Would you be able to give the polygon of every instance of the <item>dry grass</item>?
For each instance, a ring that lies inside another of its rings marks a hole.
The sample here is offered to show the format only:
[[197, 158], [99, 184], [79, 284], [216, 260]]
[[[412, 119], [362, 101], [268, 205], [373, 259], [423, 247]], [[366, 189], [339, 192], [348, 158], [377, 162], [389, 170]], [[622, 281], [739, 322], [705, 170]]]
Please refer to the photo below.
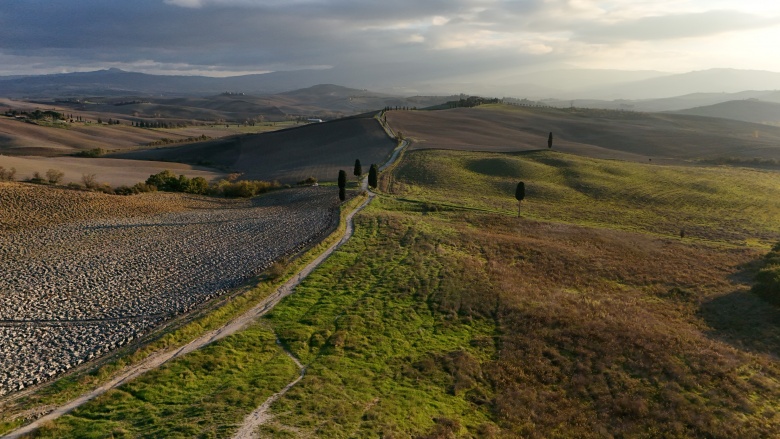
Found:
[[145, 181], [150, 175], [155, 174], [167, 169], [172, 171], [178, 175], [183, 174], [190, 178], [203, 177], [210, 181], [222, 178], [225, 174], [215, 170], [176, 163], [144, 161], [139, 161], [105, 158], [49, 157], [37, 157], [29, 156], [21, 157], [0, 155], [0, 166], [6, 169], [16, 168], [16, 181], [28, 179], [36, 172], [44, 172], [48, 169], [55, 169], [64, 173], [61, 183], [81, 183], [82, 175], [95, 175], [97, 182], [115, 187], [123, 185], [131, 186], [139, 182]]
[[[748, 288], [732, 276], [761, 253], [751, 250], [723, 250], [619, 232], [531, 222], [496, 216], [473, 216], [457, 229], [475, 259], [474, 267], [489, 279], [475, 304], [496, 304], [494, 315], [500, 328], [497, 359], [482, 366], [497, 393], [491, 407], [498, 423], [512, 434], [534, 437], [601, 437], [608, 435], [619, 437], [766, 437], [776, 434], [780, 416], [776, 402], [780, 396], [780, 369], [774, 358], [778, 344], [757, 355], [730, 345], [734, 315], [726, 323], [710, 310], [703, 316], [700, 307]], [[755, 315], [742, 314], [741, 319], [757, 319]], [[778, 328], [771, 331], [777, 341]]]
[[211, 207], [237, 205], [249, 201], [222, 200], [168, 193], [150, 193], [127, 197], [28, 184], [0, 182], [0, 230], [7, 231], [40, 227], [79, 221], [112, 218], [140, 217], [170, 212], [175, 212], [196, 207]]

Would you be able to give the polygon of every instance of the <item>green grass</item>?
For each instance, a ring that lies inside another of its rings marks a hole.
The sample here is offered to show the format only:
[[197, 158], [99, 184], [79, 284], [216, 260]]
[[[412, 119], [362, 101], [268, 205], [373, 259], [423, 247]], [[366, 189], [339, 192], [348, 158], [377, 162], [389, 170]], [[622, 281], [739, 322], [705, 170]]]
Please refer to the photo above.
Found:
[[524, 218], [644, 232], [673, 237], [685, 228], [686, 237], [739, 244], [760, 242], [765, 248], [780, 238], [780, 177], [776, 172], [723, 167], [689, 167], [642, 164], [592, 159], [549, 151], [514, 154], [501, 154], [422, 150], [410, 152], [395, 172], [395, 180], [390, 189], [391, 193], [400, 197], [434, 203], [450, 204], [517, 215], [518, 205], [513, 195], [517, 181], [525, 181], [527, 196], [520, 209]]
[[[475, 275], [468, 270], [472, 257], [447, 244], [452, 234], [445, 228], [416, 223], [404, 215], [382, 213], [382, 207], [373, 207], [358, 222], [356, 234], [347, 246], [327, 261], [326, 266], [309, 277], [293, 296], [275, 308], [269, 319], [282, 339], [302, 361], [311, 365], [304, 380], [290, 391], [278, 407], [279, 422], [300, 427], [319, 437], [372, 436], [386, 434], [415, 435], [434, 427], [437, 418], [455, 418], [470, 429], [493, 427], [488, 411], [471, 404], [469, 398], [487, 398], [490, 393], [481, 370], [457, 371], [479, 364], [495, 355], [493, 339], [496, 334], [495, 321], [480, 314], [485, 312], [478, 304], [462, 302], [456, 289], [460, 282], [473, 284]], [[451, 371], [440, 368], [443, 363], [450, 364]]]
[[224, 437], [243, 421], [244, 416], [298, 375], [297, 366], [276, 346], [274, 333], [264, 326], [256, 324], [251, 328], [217, 342], [147, 373], [116, 390], [108, 392], [86, 406], [39, 430], [36, 437], [164, 437], [168, 438]]

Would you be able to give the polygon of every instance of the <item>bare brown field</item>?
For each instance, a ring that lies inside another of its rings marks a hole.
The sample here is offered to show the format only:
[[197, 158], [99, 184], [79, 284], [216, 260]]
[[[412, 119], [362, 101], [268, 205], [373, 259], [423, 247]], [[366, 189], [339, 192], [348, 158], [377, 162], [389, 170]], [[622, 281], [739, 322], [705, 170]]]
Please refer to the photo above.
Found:
[[[186, 313], [246, 282], [280, 258], [295, 255], [337, 227], [340, 205], [335, 188], [313, 187], [282, 190], [249, 200], [229, 201], [153, 193], [130, 197], [112, 196], [7, 183], [0, 185], [0, 200], [4, 208], [0, 238], [0, 396], [38, 383], [125, 344], [175, 316]], [[21, 354], [13, 359], [11, 352]]]
[[391, 111], [386, 113], [388, 122], [392, 128], [413, 140], [412, 149], [442, 148], [447, 149], [504, 152], [547, 149], [547, 134], [554, 132], [554, 150], [598, 158], [645, 162], [652, 160], [668, 163], [712, 159], [720, 157], [773, 158], [780, 156], [780, 128], [743, 122], [701, 117], [653, 113], [640, 113], [582, 109], [527, 108], [504, 105], [485, 105], [480, 107], [435, 111]]
[[141, 217], [166, 213], [179, 212], [187, 209], [241, 206], [246, 204], [247, 200], [234, 200], [189, 196], [189, 195], [162, 192], [146, 193], [133, 196], [116, 196], [96, 192], [78, 191], [48, 186], [6, 182], [0, 182], [0, 203], [3, 207], [0, 211], [0, 233], [5, 233], [13, 230], [30, 229], [67, 223], [77, 221]]
[[175, 161], [185, 163], [202, 164], [244, 174], [241, 178], [269, 180], [278, 180], [284, 183], [293, 183], [312, 176], [321, 180], [335, 180], [340, 169], [347, 170], [349, 175], [356, 159], [360, 159], [365, 169], [372, 163], [383, 163], [397, 144], [388, 138], [378, 121], [372, 118], [350, 118], [323, 123], [310, 124], [296, 128], [266, 133], [231, 137], [217, 140], [155, 150], [139, 151], [115, 155], [115, 157], [142, 160]]
[[153, 130], [136, 128], [126, 125], [75, 124], [58, 127], [41, 126], [0, 116], [0, 154], [50, 156], [71, 154], [81, 151], [98, 148], [109, 150], [117, 150], [133, 148], [167, 137], [174, 139], [189, 137], [184, 134], [180, 135]]
[[22, 157], [0, 155], [0, 166], [6, 169], [15, 168], [17, 181], [30, 179], [36, 171], [45, 176], [48, 169], [54, 169], [65, 173], [60, 184], [75, 183], [82, 183], [82, 175], [94, 175], [96, 182], [114, 187], [125, 185], [130, 186], [146, 180], [150, 175], [155, 174], [167, 169], [177, 174], [182, 174], [192, 178], [200, 176], [210, 181], [222, 178], [225, 174], [215, 170], [176, 163], [156, 162], [106, 158], [49, 157], [26, 156]]

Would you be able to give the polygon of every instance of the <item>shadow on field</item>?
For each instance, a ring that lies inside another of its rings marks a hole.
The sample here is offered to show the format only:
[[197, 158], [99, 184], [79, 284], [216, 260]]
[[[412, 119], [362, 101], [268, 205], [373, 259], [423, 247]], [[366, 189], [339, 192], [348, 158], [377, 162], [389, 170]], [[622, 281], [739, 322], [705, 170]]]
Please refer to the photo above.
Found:
[[741, 289], [706, 302], [700, 307], [700, 314], [705, 321], [712, 329], [708, 335], [712, 337], [725, 342], [741, 350], [780, 356], [780, 309], [768, 303], [746, 289]]

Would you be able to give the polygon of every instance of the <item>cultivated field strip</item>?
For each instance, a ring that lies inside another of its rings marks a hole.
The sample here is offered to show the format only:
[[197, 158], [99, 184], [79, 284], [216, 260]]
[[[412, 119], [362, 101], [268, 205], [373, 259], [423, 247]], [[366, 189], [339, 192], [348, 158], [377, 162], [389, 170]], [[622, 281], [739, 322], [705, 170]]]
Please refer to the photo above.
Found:
[[0, 395], [40, 382], [139, 337], [167, 319], [190, 310], [238, 285], [267, 268], [274, 260], [300, 251], [335, 228], [338, 222], [338, 199], [332, 189], [320, 187], [280, 191], [255, 200], [252, 204], [168, 213], [151, 216], [81, 221], [53, 226], [18, 230], [0, 235]]

